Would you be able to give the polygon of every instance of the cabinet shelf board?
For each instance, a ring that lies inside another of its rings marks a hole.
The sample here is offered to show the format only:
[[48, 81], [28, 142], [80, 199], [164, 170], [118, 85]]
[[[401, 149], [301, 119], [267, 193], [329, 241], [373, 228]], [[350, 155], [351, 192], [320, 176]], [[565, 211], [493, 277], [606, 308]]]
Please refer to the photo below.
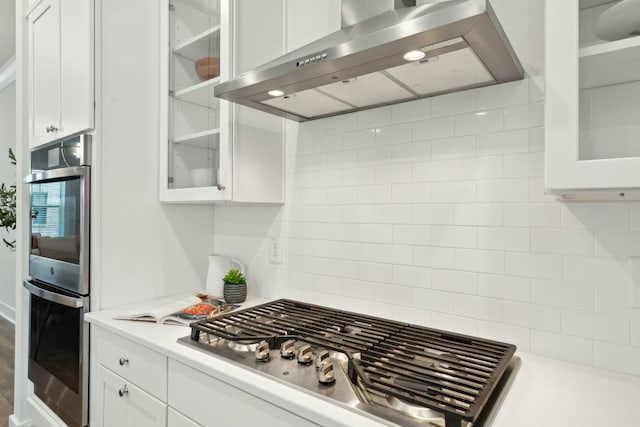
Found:
[[193, 37], [180, 43], [173, 49], [173, 53], [179, 55], [183, 56], [195, 61], [203, 57], [219, 55], [220, 37], [220, 25], [217, 25]]
[[579, 53], [580, 59], [580, 88], [585, 89], [640, 80], [640, 36], [604, 43], [580, 49]]
[[220, 81], [220, 77], [216, 77], [175, 92], [173, 97], [176, 99], [210, 108], [214, 108], [218, 103], [218, 101], [213, 94], [213, 89]]
[[219, 8], [209, 6], [207, 1], [197, 0], [174, 0], [174, 3], [181, 3], [190, 7], [193, 9], [198, 11], [208, 16], [212, 16], [219, 15]]
[[579, 3], [579, 8], [580, 10], [589, 8], [599, 6], [610, 3], [613, 3], [617, 1], [615, 0], [580, 0]]
[[172, 142], [175, 144], [181, 144], [193, 146], [199, 146], [204, 148], [210, 146], [210, 137], [215, 135], [219, 135], [220, 131], [220, 128], [215, 128], [204, 131], [173, 138]]

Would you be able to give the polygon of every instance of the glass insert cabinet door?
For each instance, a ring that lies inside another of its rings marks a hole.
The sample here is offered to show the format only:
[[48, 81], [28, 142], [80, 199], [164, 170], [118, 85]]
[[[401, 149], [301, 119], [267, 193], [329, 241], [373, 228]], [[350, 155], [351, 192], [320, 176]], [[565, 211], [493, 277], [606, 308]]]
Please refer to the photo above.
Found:
[[216, 188], [223, 185], [220, 170], [221, 146], [227, 138], [228, 107], [213, 96], [213, 89], [226, 75], [226, 66], [220, 39], [224, 39], [224, 25], [221, 21], [221, 0], [171, 0], [168, 9], [169, 45], [168, 78], [169, 82], [168, 119], [167, 189], [182, 189], [198, 187]]
[[640, 90], [640, 2], [633, 0], [564, 0], [546, 3], [545, 77], [546, 81], [545, 106], [545, 187], [549, 192], [574, 198], [584, 198], [625, 200], [640, 199]]

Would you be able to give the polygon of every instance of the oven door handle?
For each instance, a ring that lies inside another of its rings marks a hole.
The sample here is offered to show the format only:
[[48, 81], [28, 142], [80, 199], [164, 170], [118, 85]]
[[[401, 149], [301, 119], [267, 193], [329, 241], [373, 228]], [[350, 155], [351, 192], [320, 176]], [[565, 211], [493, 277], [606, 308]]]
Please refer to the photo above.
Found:
[[22, 179], [24, 183], [31, 184], [40, 183], [59, 180], [67, 178], [78, 177], [84, 177], [88, 176], [90, 169], [88, 166], [76, 166], [72, 167], [68, 167], [44, 171], [31, 174]]
[[43, 289], [27, 281], [23, 281], [23, 286], [32, 294], [52, 302], [64, 305], [68, 307], [75, 308], [80, 308], [84, 306], [83, 298], [72, 297], [60, 294]]

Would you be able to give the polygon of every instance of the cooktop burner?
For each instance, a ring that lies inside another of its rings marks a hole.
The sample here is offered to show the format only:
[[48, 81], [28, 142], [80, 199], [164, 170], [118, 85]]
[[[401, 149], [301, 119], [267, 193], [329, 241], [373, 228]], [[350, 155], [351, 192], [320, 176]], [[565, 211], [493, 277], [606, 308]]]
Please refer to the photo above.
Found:
[[265, 304], [194, 323], [191, 327], [191, 336], [179, 339], [181, 343], [203, 349], [276, 379], [366, 413], [406, 426], [435, 426], [454, 427], [483, 425], [503, 391], [519, 361], [513, 345], [284, 299]]

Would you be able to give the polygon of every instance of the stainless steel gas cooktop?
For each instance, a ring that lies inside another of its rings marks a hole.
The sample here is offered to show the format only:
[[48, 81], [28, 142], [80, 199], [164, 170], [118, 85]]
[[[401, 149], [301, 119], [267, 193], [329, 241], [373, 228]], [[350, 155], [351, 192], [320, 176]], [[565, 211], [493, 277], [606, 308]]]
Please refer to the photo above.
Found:
[[283, 299], [191, 324], [191, 335], [178, 339], [180, 343], [207, 351], [274, 379], [329, 400], [370, 417], [377, 417], [404, 426], [479, 427], [490, 422], [518, 368], [519, 358], [514, 356], [514, 345], [293, 301]]

